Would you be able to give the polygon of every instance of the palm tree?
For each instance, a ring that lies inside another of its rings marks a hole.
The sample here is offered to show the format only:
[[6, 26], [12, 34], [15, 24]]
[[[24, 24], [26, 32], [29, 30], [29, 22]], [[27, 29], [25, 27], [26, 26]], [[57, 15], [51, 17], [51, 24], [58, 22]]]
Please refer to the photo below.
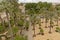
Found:
[[24, 21], [23, 19], [20, 19], [18, 23], [18, 27], [19, 26], [21, 31], [20, 33], [22, 36], [22, 33]]
[[45, 2], [41, 5], [43, 5], [43, 9], [42, 7], [43, 12], [42, 15], [45, 19], [45, 28], [47, 28], [47, 23], [49, 18], [48, 15], [49, 15], [48, 11], [52, 4], [50, 3]]
[[53, 33], [51, 32], [51, 28], [53, 28], [53, 20], [55, 16], [54, 12], [55, 14], [55, 7], [51, 4], [50, 3], [50, 8], [48, 9], [48, 13], [50, 22], [49, 31], [49, 33]]
[[50, 19], [50, 25], [49, 29], [50, 27], [49, 33], [51, 33], [51, 27], [53, 27], [52, 24], [52, 19]]
[[44, 13], [43, 13], [45, 20], [45, 28], [47, 28], [48, 18], [49, 20], [48, 15], [49, 15], [46, 9]]
[[[1, 18], [1, 14], [0, 14], [1, 23], [2, 23], [3, 27], [6, 27], [4, 26], [4, 21], [3, 18]], [[2, 13], [2, 12], [1, 12]]]
[[41, 16], [42, 10], [40, 8], [41, 3], [40, 1], [37, 5], [36, 9], [37, 13], [36, 11], [37, 15], [37, 20], [36, 18], [38, 25], [39, 23], [39, 29], [41, 29]]
[[29, 21], [26, 20], [26, 22], [25, 27], [28, 32], [29, 26]]
[[34, 3], [28, 3], [27, 5], [26, 3], [26, 7], [25, 5], [27, 13], [29, 16], [31, 20], [30, 21], [31, 24], [32, 22], [34, 33], [33, 37], [34, 35], [35, 37], [35, 29], [36, 17], [36, 11], [35, 7], [36, 9], [36, 4]]
[[50, 23], [49, 29], [50, 27], [49, 33], [51, 33], [51, 28], [53, 28], [53, 23], [54, 13], [52, 12], [51, 11], [49, 15]]
[[33, 37], [37, 36], [35, 35], [35, 31], [36, 19], [35, 21], [36, 17], [35, 15], [33, 16], [31, 22], [32, 20], [32, 24], [34, 32], [34, 33]]
[[58, 25], [59, 21], [58, 23], [60, 15], [60, 11], [58, 10], [56, 10], [55, 17], [57, 24], [56, 26], [58, 26]]
[[[13, 40], [13, 32], [12, 32], [12, 27], [11, 28], [10, 17], [9, 17], [10, 13], [16, 13], [17, 11], [15, 11], [18, 7], [16, 5], [19, 5], [15, 3], [17, 2], [17, 0], [13, 0], [12, 2], [11, 0], [5, 0], [1, 2], [2, 3], [1, 5], [3, 5], [1, 6], [4, 9], [4, 11], [6, 13], [6, 16], [8, 21], [9, 29], [10, 29], [10, 34], [11, 34], [11, 40]], [[2, 6], [3, 6], [3, 7]]]
[[[58, 18], [59, 20], [60, 14], [60, 6], [59, 8], [60, 4], [59, 4], [55, 6], [56, 11], [56, 15]], [[57, 26], [58, 24], [58, 19], [57, 21]]]
[[41, 29], [41, 19], [40, 17], [38, 21], [39, 25], [39, 29]]
[[8, 22], [9, 27], [11, 32], [12, 40], [13, 38], [13, 34], [11, 26], [9, 19], [9, 16], [7, 11], [6, 10], [6, 15]]

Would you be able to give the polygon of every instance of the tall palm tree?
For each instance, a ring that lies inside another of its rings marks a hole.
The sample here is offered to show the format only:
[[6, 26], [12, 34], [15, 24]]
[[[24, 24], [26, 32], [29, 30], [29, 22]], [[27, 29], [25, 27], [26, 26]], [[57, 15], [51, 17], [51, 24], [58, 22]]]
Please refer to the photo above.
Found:
[[50, 23], [49, 29], [50, 27], [49, 33], [51, 33], [51, 28], [53, 28], [53, 23], [54, 13], [52, 12], [51, 11], [49, 15]]
[[40, 17], [38, 21], [39, 25], [39, 29], [41, 29], [41, 19]]
[[46, 9], [44, 13], [43, 11], [43, 15], [45, 19], [45, 28], [47, 28], [48, 19], [48, 15], [49, 15]]
[[57, 23], [56, 26], [58, 26], [60, 14], [60, 11], [58, 10], [56, 10], [55, 17]]
[[55, 12], [55, 7], [51, 4], [50, 3], [50, 8], [48, 9], [48, 13], [50, 22], [49, 31], [49, 33], [53, 33], [51, 32], [51, 28], [53, 28], [53, 19], [55, 15], [54, 12], [55, 14], [54, 10]]
[[23, 26], [24, 24], [24, 20], [22, 19], [20, 19], [18, 23], [18, 27], [19, 26], [21, 31], [20, 34], [22, 35]]
[[34, 32], [34, 37], [35, 35], [35, 25], [36, 19], [35, 21], [36, 15], [36, 11], [35, 7], [36, 9], [36, 4], [34, 3], [30, 3], [26, 4], [25, 8], [26, 6], [26, 10], [28, 13], [29, 16], [30, 14], [30, 20], [31, 18], [30, 23], [32, 23], [33, 28]]
[[[1, 17], [1, 14], [0, 14], [0, 19], [3, 26], [4, 27], [4, 19]], [[2, 13], [2, 12], [1, 12]]]
[[15, 12], [15, 10], [19, 7], [15, 6], [18, 4], [16, 4], [17, 0], [12, 0], [14, 1], [9, 0], [5, 0], [1, 2], [1, 6], [2, 4], [1, 8], [3, 6], [4, 11], [6, 14], [6, 15], [8, 22], [10, 32], [11, 36], [11, 40], [13, 40], [13, 34], [11, 25], [10, 20], [10, 16], [9, 18], [10, 13], [18, 13], [16, 12], [18, 11]]
[[35, 37], [36, 36], [35, 31], [36, 19], [36, 15], [33, 15], [32, 20], [31, 19], [33, 28], [34, 33], [33, 37]]

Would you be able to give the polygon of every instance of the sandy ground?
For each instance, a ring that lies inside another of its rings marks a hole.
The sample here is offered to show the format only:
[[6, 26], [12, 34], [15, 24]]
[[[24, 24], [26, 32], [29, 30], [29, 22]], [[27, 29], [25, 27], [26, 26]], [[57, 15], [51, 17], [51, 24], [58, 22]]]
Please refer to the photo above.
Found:
[[[45, 23], [42, 23], [42, 26], [40, 27], [42, 27], [44, 31], [44, 35], [39, 35], [35, 35], [37, 36], [32, 39], [37, 40], [48, 40], [46, 39], [53, 40], [60, 40], [60, 33], [56, 32], [55, 31], [56, 26], [53, 27], [52, 32], [51, 34], [47, 33], [49, 32], [49, 28], [45, 28], [44, 25], [45, 27]], [[37, 34], [39, 33], [39, 28], [38, 23], [35, 28], [37, 29], [35, 31], [36, 33]], [[48, 27], [49, 23], [49, 21], [47, 25]], [[42, 20], [42, 21], [46, 22], [43, 20]], [[56, 22], [53, 23], [56, 24]], [[60, 20], [59, 23], [60, 24]], [[59, 25], [59, 26], [60, 26], [60, 25]]]
[[[39, 32], [39, 27], [38, 23], [35, 27], [35, 31], [36, 37], [33, 37], [34, 31], [32, 30], [33, 28], [33, 26], [31, 26], [29, 27], [29, 31], [24, 31], [24, 34], [27, 35], [28, 35], [28, 40], [48, 40], [46, 39], [53, 40], [60, 40], [60, 33], [56, 32], [55, 31], [55, 30], [57, 26], [54, 26], [52, 29], [52, 33], [51, 34], [47, 33], [49, 32], [49, 28], [45, 28], [45, 23], [40, 24], [43, 26], [41, 26], [44, 31], [44, 35], [37, 35]], [[47, 25], [48, 27], [49, 25], [49, 21]], [[56, 22], [54, 22], [54, 25], [56, 25]], [[45, 22], [45, 20], [41, 20], [44, 22]], [[60, 24], [60, 20], [59, 23]], [[60, 26], [60, 25], [59, 25], [59, 26]]]

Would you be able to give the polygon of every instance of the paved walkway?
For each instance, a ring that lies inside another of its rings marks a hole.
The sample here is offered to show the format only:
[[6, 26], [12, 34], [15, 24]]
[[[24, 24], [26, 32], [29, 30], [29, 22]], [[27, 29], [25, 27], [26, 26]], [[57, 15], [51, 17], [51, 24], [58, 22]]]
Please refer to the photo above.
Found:
[[30, 22], [29, 31], [25, 31], [24, 29], [24, 35], [26, 36], [27, 35], [28, 36], [28, 40], [33, 40], [33, 33], [31, 24]]
[[31, 23], [30, 24], [30, 25], [28, 33], [28, 40], [33, 40], [33, 33]]

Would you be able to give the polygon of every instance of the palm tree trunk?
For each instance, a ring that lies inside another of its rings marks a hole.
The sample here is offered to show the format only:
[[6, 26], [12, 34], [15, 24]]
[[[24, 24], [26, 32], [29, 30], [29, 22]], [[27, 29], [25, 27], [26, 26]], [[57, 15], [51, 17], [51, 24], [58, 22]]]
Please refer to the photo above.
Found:
[[0, 18], [2, 25], [3, 23], [2, 24], [3, 20], [2, 19], [0, 14]]
[[57, 25], [58, 27], [58, 23], [59, 19], [58, 21], [59, 17], [59, 13], [57, 16]]
[[32, 24], [33, 26], [33, 30], [35, 30], [35, 26], [33, 22]]
[[37, 36], [35, 34], [35, 25], [33, 23], [33, 25], [34, 32], [33, 37]]
[[35, 34], [35, 29], [34, 32], [33, 37], [37, 36]]
[[57, 27], [58, 25], [58, 18], [57, 20]]
[[16, 27], [17, 25], [17, 16], [14, 12], [14, 23]]
[[35, 29], [34, 31], [34, 35], [32, 36], [36, 36], [35, 33]]
[[39, 24], [39, 29], [41, 29], [41, 24]]
[[50, 24], [49, 29], [50, 27], [49, 32], [50, 33], [51, 33], [52, 23], [52, 19], [50, 19]]
[[45, 20], [45, 28], [47, 28], [47, 17]]
[[24, 35], [22, 33], [22, 26], [21, 28], [20, 35]]
[[41, 18], [39, 21], [39, 29], [41, 29]]
[[1, 17], [1, 14], [0, 17], [1, 21], [3, 28], [4, 26], [4, 21]]
[[50, 26], [49, 33], [51, 33], [51, 24]]
[[7, 11], [6, 10], [6, 15], [9, 27], [10, 34], [11, 36], [11, 40], [14, 40], [13, 35], [13, 33], [11, 25], [9, 20], [9, 16]]

